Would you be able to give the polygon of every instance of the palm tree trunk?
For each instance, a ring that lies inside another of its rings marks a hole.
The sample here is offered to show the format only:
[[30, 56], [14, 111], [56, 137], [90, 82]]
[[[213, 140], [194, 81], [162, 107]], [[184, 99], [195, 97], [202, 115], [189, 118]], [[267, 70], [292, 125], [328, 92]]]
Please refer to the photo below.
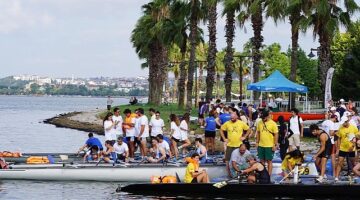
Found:
[[226, 14], [226, 27], [225, 25], [226, 32], [226, 36], [225, 34], [227, 44], [226, 48], [225, 61], [225, 75], [224, 79], [225, 87], [225, 92], [226, 102], [231, 102], [231, 88], [232, 82], [233, 62], [233, 52], [234, 54], [233, 46], [235, 27], [235, 13], [233, 12], [229, 12], [227, 13]]
[[179, 66], [180, 75], [178, 87], [179, 92], [178, 99], [178, 107], [179, 109], [183, 109], [184, 108], [185, 100], [185, 95], [186, 79], [187, 75], [186, 64], [186, 59], [185, 61], [186, 55], [186, 39], [181, 48], [181, 62]]
[[220, 78], [220, 74], [218, 70], [216, 73], [216, 83], [217, 87], [216, 92], [216, 97], [217, 99], [220, 98], [220, 80], [221, 82]]
[[[259, 79], [261, 61], [261, 56], [260, 49], [262, 46], [263, 38], [262, 33], [263, 25], [262, 10], [260, 10], [260, 11], [252, 15], [251, 14], [252, 29], [253, 27], [254, 36], [255, 37], [251, 38], [252, 44], [253, 67], [253, 81], [258, 83]], [[259, 96], [259, 92], [254, 92], [254, 97], [256, 100]]]
[[216, 27], [217, 13], [216, 8], [217, 10], [217, 4], [215, 3], [216, 4], [210, 6], [208, 11], [209, 15], [208, 19], [209, 21], [208, 27], [209, 33], [209, 46], [208, 50], [207, 67], [206, 88], [206, 100], [210, 99], [212, 96], [213, 89], [215, 80], [215, 75], [216, 55], [217, 51], [216, 44]]
[[[324, 100], [325, 87], [326, 83], [326, 78], [328, 69], [331, 67], [331, 56], [330, 47], [331, 43], [329, 35], [324, 32], [326, 31], [320, 31], [319, 34], [319, 41], [320, 45], [319, 54], [319, 75], [320, 85], [322, 93], [321, 97], [320, 95], [320, 100]], [[325, 29], [321, 29], [319, 30], [323, 30]]]
[[195, 53], [197, 44], [196, 37], [198, 28], [197, 26], [198, 20], [197, 13], [197, 9], [196, 9], [198, 2], [197, 0], [192, 0], [192, 2], [191, 9], [192, 9], [190, 21], [190, 43], [191, 45], [189, 62], [188, 71], [187, 93], [187, 97], [186, 110], [190, 112], [192, 108], [192, 101], [193, 83], [193, 79], [195, 68]]
[[176, 100], [179, 100], [177, 99], [177, 95], [179, 80], [179, 74], [177, 73], [175, 73], [174, 78], [173, 93], [172, 99], [172, 103], [175, 103]]
[[[295, 23], [299, 21], [300, 15], [300, 11], [299, 13], [295, 13], [292, 15], [290, 17], [291, 30], [292, 34], [291, 38], [292, 42], [291, 59], [291, 67], [290, 80], [295, 82], [296, 80], [296, 76], [298, 61], [298, 45], [299, 33], [299, 29], [297, 25]], [[289, 106], [292, 105], [295, 107], [295, 95], [294, 93], [291, 97]]]

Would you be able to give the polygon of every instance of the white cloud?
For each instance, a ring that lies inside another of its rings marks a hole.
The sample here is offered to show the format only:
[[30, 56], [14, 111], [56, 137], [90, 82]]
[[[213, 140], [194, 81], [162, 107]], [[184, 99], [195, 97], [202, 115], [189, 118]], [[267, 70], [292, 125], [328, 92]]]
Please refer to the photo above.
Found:
[[43, 13], [37, 13], [33, 10], [27, 9], [26, 8], [21, 1], [17, 0], [13, 0], [9, 1], [0, 1], [0, 33], [9, 33], [21, 29], [35, 26], [36, 25], [47, 25], [51, 24], [54, 20], [54, 18], [46, 13], [42, 12]]

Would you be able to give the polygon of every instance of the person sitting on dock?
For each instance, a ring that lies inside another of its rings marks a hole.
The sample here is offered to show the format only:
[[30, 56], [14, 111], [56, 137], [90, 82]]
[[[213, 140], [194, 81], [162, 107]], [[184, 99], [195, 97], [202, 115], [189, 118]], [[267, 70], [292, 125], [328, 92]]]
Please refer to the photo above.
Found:
[[[254, 155], [251, 154], [246, 157], [246, 160], [250, 167], [246, 169], [239, 172], [241, 175], [249, 174], [248, 179], [247, 177], [248, 183], [252, 183], [269, 184], [270, 182], [270, 177], [269, 173], [265, 167], [262, 163], [256, 161], [256, 159]], [[253, 172], [254, 174], [251, 173]]]
[[106, 151], [102, 151], [103, 160], [107, 163], [114, 163], [116, 160], [116, 156], [115, 149], [114, 149], [112, 141], [107, 140], [106, 142], [105, 140], [105, 147], [107, 148]]
[[123, 141], [124, 138], [121, 136], [120, 135], [117, 139], [117, 141], [114, 145], [114, 149], [117, 155], [117, 160], [119, 160], [123, 162], [128, 162], [129, 154], [129, 150], [128, 145], [124, 142]]
[[195, 139], [196, 153], [200, 154], [199, 155], [200, 160], [200, 163], [206, 163], [207, 157], [207, 151], [206, 147], [202, 144], [202, 140], [201, 138], [197, 138]]
[[317, 136], [320, 143], [320, 148], [317, 153], [313, 156], [313, 160], [315, 160], [315, 164], [320, 168], [320, 175], [318, 179], [316, 179], [316, 181], [322, 183], [324, 178], [326, 167], [327, 159], [329, 159], [331, 153], [332, 147], [331, 139], [329, 135], [324, 131], [319, 128], [317, 124], [313, 124], [311, 125], [310, 126], [310, 132], [315, 136]]
[[84, 145], [80, 148], [79, 149], [77, 153], [79, 154], [80, 152], [86, 150], [84, 149], [88, 149], [90, 150], [93, 146], [97, 146], [100, 151], [104, 150], [103, 149], [103, 147], [100, 140], [97, 138], [93, 136], [93, 133], [89, 133], [88, 136], [88, 138]]
[[151, 147], [150, 151], [152, 155], [151, 157], [147, 157], [147, 160], [152, 163], [161, 163], [165, 161], [169, 158], [169, 155], [167, 155], [165, 149], [159, 146], [159, 140], [157, 138], [153, 138], [152, 141], [152, 149]]
[[95, 146], [92, 146], [88, 152], [84, 155], [84, 162], [97, 161], [98, 161], [101, 155], [101, 150], [100, 152], [98, 146], [94, 145]]
[[204, 169], [200, 171], [199, 166], [199, 154], [197, 153], [193, 153], [195, 154], [192, 154], [191, 158], [187, 158], [186, 160], [188, 163], [186, 170], [184, 181], [186, 183], [209, 183], [209, 177], [205, 169]]
[[161, 134], [159, 134], [155, 137], [157, 138], [159, 142], [159, 146], [163, 148], [164, 148], [166, 153], [169, 157], [170, 159], [172, 156], [172, 154], [170, 149], [170, 145], [168, 145], [172, 142], [168, 142], [164, 140], [164, 136]]
[[291, 150], [287, 153], [286, 154], [284, 160], [282, 161], [281, 168], [284, 174], [284, 177], [287, 177], [289, 173], [291, 173], [295, 166], [303, 163], [304, 161], [304, 154], [295, 146], [291, 146], [289, 149]]
[[236, 173], [249, 167], [246, 161], [246, 157], [251, 154], [250, 153], [247, 149], [245, 144], [241, 144], [240, 146], [231, 153], [230, 165], [230, 169], [232, 177], [236, 177], [237, 174]]

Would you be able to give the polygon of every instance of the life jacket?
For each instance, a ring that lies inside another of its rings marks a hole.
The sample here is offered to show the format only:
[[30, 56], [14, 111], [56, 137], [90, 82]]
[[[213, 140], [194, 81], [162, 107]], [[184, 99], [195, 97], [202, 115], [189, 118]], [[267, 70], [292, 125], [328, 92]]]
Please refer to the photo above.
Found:
[[198, 162], [190, 157], [186, 157], [185, 160], [187, 163], [191, 163], [195, 166], [195, 170], [198, 170], [199, 168], [199, 162]]
[[44, 156], [29, 156], [31, 157], [27, 158], [26, 163], [29, 164], [49, 164], [50, 162], [48, 158]]
[[4, 152], [0, 152], [0, 157], [21, 157], [22, 156], [20, 152], [16, 152], [2, 151]]
[[150, 180], [152, 184], [165, 183], [177, 183], [177, 178], [175, 176], [167, 175], [162, 177], [160, 176], [152, 176]]

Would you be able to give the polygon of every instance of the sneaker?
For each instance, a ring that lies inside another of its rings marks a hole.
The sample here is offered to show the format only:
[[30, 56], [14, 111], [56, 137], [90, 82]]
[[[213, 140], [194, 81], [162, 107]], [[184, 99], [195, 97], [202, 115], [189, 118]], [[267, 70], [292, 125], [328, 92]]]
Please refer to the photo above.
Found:
[[181, 146], [179, 146], [178, 148], [179, 152], [183, 147]]
[[323, 183], [324, 179], [323, 181], [323, 177], [320, 176], [320, 177], [316, 179], [316, 182], [319, 183]]
[[325, 173], [324, 178], [325, 179], [327, 179], [327, 175]]
[[337, 182], [339, 181], [338, 177], [335, 177], [334, 181]]

